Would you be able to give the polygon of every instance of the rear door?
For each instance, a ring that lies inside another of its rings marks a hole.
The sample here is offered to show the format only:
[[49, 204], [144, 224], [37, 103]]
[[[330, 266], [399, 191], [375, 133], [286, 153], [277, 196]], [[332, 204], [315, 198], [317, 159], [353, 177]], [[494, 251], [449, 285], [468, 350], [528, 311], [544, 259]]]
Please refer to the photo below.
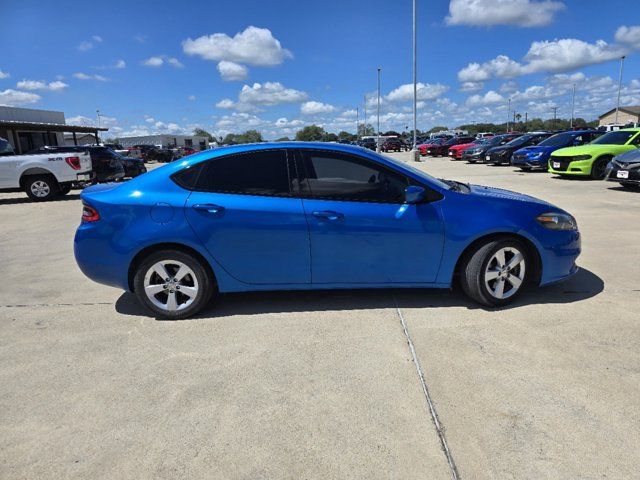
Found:
[[235, 279], [248, 284], [305, 284], [311, 281], [310, 266], [309, 233], [301, 199], [293, 196], [291, 188], [295, 176], [285, 149], [255, 151], [214, 158], [197, 166], [199, 170], [195, 186], [185, 205], [187, 219], [199, 239], [220, 265]]
[[404, 191], [410, 182], [406, 176], [364, 157], [333, 151], [304, 149], [299, 152], [298, 172], [301, 178], [299, 188], [310, 229], [312, 284], [338, 284], [427, 283], [435, 281], [441, 258], [443, 243], [443, 225], [438, 208], [431, 203], [404, 204]]

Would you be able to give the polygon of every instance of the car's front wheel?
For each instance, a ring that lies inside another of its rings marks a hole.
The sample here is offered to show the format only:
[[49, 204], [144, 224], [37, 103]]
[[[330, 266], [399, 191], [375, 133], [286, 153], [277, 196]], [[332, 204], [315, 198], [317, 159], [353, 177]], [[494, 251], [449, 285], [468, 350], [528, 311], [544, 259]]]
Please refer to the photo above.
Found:
[[514, 300], [528, 284], [533, 271], [527, 248], [519, 241], [512, 239], [490, 241], [482, 245], [468, 256], [462, 266], [461, 275], [461, 282], [464, 292], [472, 299], [485, 306], [502, 306]]
[[201, 260], [190, 254], [179, 250], [167, 249], [154, 252], [147, 256], [137, 267], [134, 279], [134, 291], [139, 301], [149, 310], [158, 317], [169, 319], [183, 319], [194, 315], [203, 309], [210, 301], [214, 292], [214, 284], [208, 270]]
[[600, 180], [604, 179], [607, 165], [610, 161], [610, 157], [601, 157], [594, 162], [592, 166], [590, 177], [595, 180]]

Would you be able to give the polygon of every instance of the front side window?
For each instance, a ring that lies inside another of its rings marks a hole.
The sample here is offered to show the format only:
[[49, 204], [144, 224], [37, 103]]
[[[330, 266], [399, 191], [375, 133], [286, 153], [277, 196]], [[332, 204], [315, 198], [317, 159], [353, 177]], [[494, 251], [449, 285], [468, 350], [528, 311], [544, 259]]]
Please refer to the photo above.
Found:
[[[177, 183], [189, 188], [189, 183], [194, 184], [191, 189], [205, 192], [230, 193], [265, 196], [290, 196], [290, 179], [286, 152], [282, 150], [263, 150], [214, 158], [199, 165], [194, 166], [194, 170], [187, 169], [183, 171], [184, 179], [180, 179], [180, 173], [175, 179]], [[197, 171], [197, 181], [193, 181]]]
[[302, 170], [299, 188], [302, 195], [317, 198], [352, 201], [383, 203], [404, 203], [405, 189], [409, 183], [406, 177], [363, 158], [335, 152], [306, 152], [302, 151]]
[[630, 131], [619, 130], [606, 133], [592, 142], [592, 144], [613, 145], [623, 145], [627, 143], [631, 137], [635, 135], [636, 132]]

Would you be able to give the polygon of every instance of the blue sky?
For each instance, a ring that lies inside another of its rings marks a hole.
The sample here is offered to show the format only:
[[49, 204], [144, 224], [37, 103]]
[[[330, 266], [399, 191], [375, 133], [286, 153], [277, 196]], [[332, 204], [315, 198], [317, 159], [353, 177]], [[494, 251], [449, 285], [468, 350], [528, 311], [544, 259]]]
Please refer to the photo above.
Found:
[[[355, 130], [357, 106], [362, 121], [365, 94], [369, 96], [368, 119], [373, 124], [377, 66], [382, 67], [382, 128], [400, 130], [411, 125], [411, 0], [274, 1], [154, 2], [110, 1], [107, 6], [82, 2], [49, 2], [1, 0], [0, 104], [65, 111], [68, 123], [96, 124], [96, 108], [113, 135], [190, 132], [197, 125], [219, 135], [255, 127], [270, 138], [293, 134], [305, 124], [321, 124], [330, 131]], [[626, 55], [622, 104], [640, 104], [640, 2], [621, 0], [418, 0], [419, 129], [426, 129], [436, 125], [455, 126], [465, 122], [506, 121], [508, 98], [517, 112], [549, 119], [555, 105], [561, 118], [570, 116], [572, 84], [577, 86], [576, 116], [592, 119], [615, 105], [620, 55]]]

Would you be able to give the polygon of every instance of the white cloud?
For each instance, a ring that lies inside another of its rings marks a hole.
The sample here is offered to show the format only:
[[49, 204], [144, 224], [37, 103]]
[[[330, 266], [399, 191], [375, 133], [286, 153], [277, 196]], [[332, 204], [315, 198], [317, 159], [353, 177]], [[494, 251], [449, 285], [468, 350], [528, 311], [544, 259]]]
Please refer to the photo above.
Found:
[[263, 84], [255, 83], [251, 86], [247, 85], [243, 86], [239, 94], [239, 103], [242, 104], [255, 106], [258, 105], [270, 106], [288, 103], [298, 103], [307, 99], [307, 93], [290, 88], [284, 87], [280, 82], [266, 82]]
[[102, 37], [101, 37], [97, 35], [93, 35], [92, 38], [96, 43], [102, 43], [103, 41]]
[[248, 70], [246, 66], [231, 61], [223, 60], [217, 64], [217, 69], [221, 76], [224, 81], [241, 81], [246, 79], [248, 74]]
[[265, 121], [254, 115], [242, 112], [240, 113], [235, 112], [230, 115], [226, 115], [216, 122], [216, 127], [223, 129], [233, 129], [234, 131], [238, 131], [249, 128], [256, 128], [265, 124]]
[[105, 82], [109, 80], [110, 79], [101, 75], [93, 74], [87, 74], [82, 72], [78, 72], [73, 74], [73, 77], [80, 80], [94, 80], [98, 81]]
[[87, 41], [83, 41], [77, 46], [77, 50], [84, 52], [91, 50], [94, 46], [92, 42]]
[[484, 86], [483, 82], [465, 81], [467, 82], [463, 82], [460, 88], [460, 91], [465, 92], [473, 92], [481, 90]]
[[523, 27], [537, 27], [549, 25], [553, 20], [555, 14], [565, 8], [564, 3], [558, 1], [546, 0], [541, 1], [531, 0], [451, 0], [449, 7], [449, 15], [445, 20], [448, 25], [456, 25], [490, 26], [499, 25], [511, 25]]
[[216, 33], [211, 35], [198, 37], [194, 40], [190, 38], [182, 42], [183, 50], [186, 54], [199, 56], [206, 60], [219, 61], [225, 60], [236, 63], [258, 66], [272, 66], [281, 64], [285, 59], [293, 57], [290, 51], [283, 48], [278, 40], [274, 37], [269, 29], [248, 26], [244, 31], [237, 33], [233, 38], [223, 33]]
[[518, 90], [518, 84], [514, 81], [509, 81], [502, 83], [499, 88], [500, 92], [505, 93], [510, 93], [514, 92]]
[[297, 128], [302, 126], [305, 122], [299, 119], [295, 119], [290, 121], [285, 117], [283, 117], [276, 120], [275, 125], [277, 128], [284, 129]]
[[6, 72], [5, 72], [0, 69], [0, 79], [10, 78], [10, 74]]
[[189, 95], [187, 98], [189, 99], [187, 100], [194, 101], [196, 100], [196, 96], [194, 95]]
[[35, 103], [41, 99], [41, 97], [35, 93], [25, 92], [11, 89], [7, 89], [0, 92], [0, 106], [17, 106]]
[[492, 90], [487, 92], [483, 95], [478, 94], [470, 96], [466, 101], [466, 104], [473, 107], [478, 106], [494, 104], [503, 102], [506, 100], [502, 95]]
[[142, 34], [137, 34], [133, 36], [133, 40], [134, 39], [139, 43], [144, 44], [142, 43], [146, 43], [147, 39], [147, 36]]
[[640, 26], [622, 26], [617, 29], [615, 35], [615, 40], [620, 43], [629, 47], [635, 50], [640, 49]]
[[235, 104], [231, 99], [226, 98], [216, 103], [216, 107], [218, 108], [227, 109], [232, 108], [236, 105]]
[[115, 69], [122, 69], [126, 68], [126, 62], [123, 60], [117, 60], [114, 66]]
[[69, 86], [69, 85], [61, 81], [54, 81], [48, 83], [44, 81], [28, 80], [22, 80], [17, 83], [17, 88], [24, 90], [28, 90], [59, 91], [63, 90]]
[[160, 56], [153, 56], [143, 61], [142, 64], [145, 66], [154, 67], [158, 67], [164, 65], [164, 61], [162, 57]]
[[[450, 87], [440, 84], [431, 84], [417, 83], [417, 99], [424, 101], [433, 100], [437, 98], [447, 91]], [[413, 100], [413, 84], [404, 84], [391, 91], [385, 98], [391, 102], [407, 102]]]
[[143, 61], [142, 60], [142, 65], [150, 67], [159, 67], [165, 64], [165, 63], [175, 68], [184, 68], [184, 66], [177, 58], [164, 55], [156, 55], [158, 56], [153, 56]]
[[495, 78], [511, 78], [523, 75], [544, 72], [552, 73], [573, 70], [584, 66], [598, 64], [620, 57], [625, 51], [622, 47], [599, 40], [592, 44], [576, 39], [561, 39], [557, 40], [533, 42], [522, 63], [517, 62], [505, 55], [500, 55], [489, 61], [482, 63], [471, 63], [458, 72], [458, 79], [462, 82], [478, 82], [485, 81]]
[[303, 115], [316, 115], [324, 113], [331, 113], [337, 109], [332, 105], [320, 102], [314, 101], [309, 101], [302, 104], [300, 110]]

